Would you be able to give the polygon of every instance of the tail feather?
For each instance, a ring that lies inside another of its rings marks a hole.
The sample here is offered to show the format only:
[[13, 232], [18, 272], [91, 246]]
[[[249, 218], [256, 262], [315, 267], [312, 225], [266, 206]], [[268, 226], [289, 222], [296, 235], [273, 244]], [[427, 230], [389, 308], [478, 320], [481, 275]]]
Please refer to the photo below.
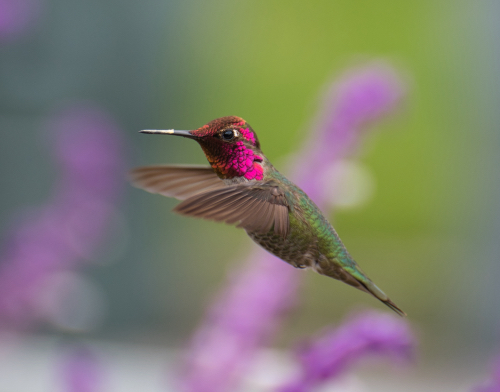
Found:
[[400, 316], [407, 316], [407, 314], [401, 309], [392, 301], [388, 297], [385, 293], [372, 282], [369, 280], [366, 282], [356, 279], [364, 288], [367, 292], [382, 302]]
[[399, 315], [403, 317], [407, 314], [398, 307], [395, 303], [391, 301], [385, 293], [369, 279], [354, 261], [349, 256], [350, 265], [345, 265], [348, 263], [342, 263], [342, 264], [335, 260], [333, 262], [329, 259], [325, 257], [319, 259], [319, 262], [314, 265], [315, 271], [321, 274], [344, 282], [360, 290], [370, 294], [382, 302]]
[[399, 316], [404, 317], [408, 315], [394, 303], [389, 299], [382, 301], [382, 302], [391, 309], [396, 312]]

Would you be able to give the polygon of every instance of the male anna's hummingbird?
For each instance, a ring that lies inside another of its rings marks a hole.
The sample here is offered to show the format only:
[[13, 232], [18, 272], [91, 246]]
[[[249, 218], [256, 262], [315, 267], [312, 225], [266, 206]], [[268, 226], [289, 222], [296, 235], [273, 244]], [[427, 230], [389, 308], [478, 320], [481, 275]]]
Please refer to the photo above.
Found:
[[374, 296], [400, 315], [406, 315], [364, 273], [350, 255], [334, 229], [311, 199], [298, 187], [277, 171], [262, 152], [256, 133], [248, 123], [240, 117], [230, 116], [216, 119], [196, 130], [145, 130], [141, 133], [176, 135], [196, 140], [202, 148], [211, 166], [197, 165], [164, 165], [140, 167], [130, 171], [133, 184], [148, 191], [183, 200], [174, 210], [180, 214], [233, 224], [244, 229], [253, 240], [265, 249], [297, 268], [311, 268], [319, 273], [342, 281]]

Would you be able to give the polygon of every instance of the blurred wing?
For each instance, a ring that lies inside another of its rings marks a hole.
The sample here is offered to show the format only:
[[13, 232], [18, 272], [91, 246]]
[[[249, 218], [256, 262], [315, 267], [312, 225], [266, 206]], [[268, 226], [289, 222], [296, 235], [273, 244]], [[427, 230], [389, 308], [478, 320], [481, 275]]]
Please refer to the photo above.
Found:
[[148, 166], [135, 168], [129, 173], [132, 184], [137, 187], [152, 193], [157, 193], [165, 196], [172, 197], [183, 200], [193, 196], [199, 193], [227, 187], [224, 183], [215, 173], [211, 167], [202, 165], [159, 165], [157, 166]]
[[230, 186], [197, 194], [179, 204], [173, 211], [184, 215], [224, 222], [230, 224], [236, 224], [248, 231], [254, 231], [266, 233], [273, 227], [275, 233], [285, 238], [289, 231], [289, 217], [288, 203], [283, 191], [273, 183], [265, 183], [263, 184], [242, 184]]

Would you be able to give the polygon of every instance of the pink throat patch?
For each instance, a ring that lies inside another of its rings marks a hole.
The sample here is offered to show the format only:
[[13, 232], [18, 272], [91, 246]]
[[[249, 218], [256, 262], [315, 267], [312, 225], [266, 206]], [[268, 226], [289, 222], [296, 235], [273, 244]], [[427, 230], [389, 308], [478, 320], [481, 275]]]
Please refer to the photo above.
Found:
[[263, 167], [258, 163], [263, 161], [263, 158], [255, 154], [252, 150], [247, 148], [242, 141], [235, 142], [235, 144], [227, 154], [225, 161], [213, 162], [211, 166], [229, 178], [238, 176], [239, 177], [243, 176], [249, 180], [263, 180]]

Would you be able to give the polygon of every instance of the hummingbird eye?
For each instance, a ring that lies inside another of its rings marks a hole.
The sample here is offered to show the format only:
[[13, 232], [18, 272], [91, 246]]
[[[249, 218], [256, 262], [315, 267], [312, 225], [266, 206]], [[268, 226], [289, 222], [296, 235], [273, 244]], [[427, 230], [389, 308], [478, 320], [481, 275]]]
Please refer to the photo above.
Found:
[[234, 129], [228, 129], [224, 131], [223, 131], [221, 136], [222, 136], [223, 139], [227, 141], [233, 140], [234, 138], [238, 136], [238, 132]]

